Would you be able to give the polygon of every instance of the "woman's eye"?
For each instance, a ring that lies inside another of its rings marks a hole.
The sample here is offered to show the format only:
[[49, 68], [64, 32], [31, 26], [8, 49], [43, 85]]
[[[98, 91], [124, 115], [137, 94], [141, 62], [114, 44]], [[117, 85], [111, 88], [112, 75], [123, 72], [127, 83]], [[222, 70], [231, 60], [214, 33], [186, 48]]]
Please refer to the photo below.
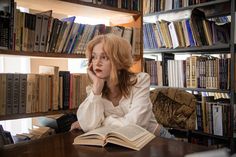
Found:
[[108, 60], [108, 57], [107, 56], [103, 56], [102, 59], [104, 60]]
[[93, 55], [92, 54], [91, 59], [95, 59], [95, 56]]

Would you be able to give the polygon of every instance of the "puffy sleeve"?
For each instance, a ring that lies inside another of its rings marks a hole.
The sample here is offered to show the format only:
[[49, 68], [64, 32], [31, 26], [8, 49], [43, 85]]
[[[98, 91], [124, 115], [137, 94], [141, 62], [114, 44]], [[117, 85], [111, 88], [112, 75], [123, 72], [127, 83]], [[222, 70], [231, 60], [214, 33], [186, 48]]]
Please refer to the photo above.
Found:
[[94, 95], [91, 89], [88, 93], [89, 93], [88, 97], [81, 103], [77, 111], [77, 118], [81, 127], [81, 129], [85, 132], [92, 130], [100, 126], [101, 126], [101, 124], [104, 119], [104, 109], [103, 100], [101, 95]]
[[144, 128], [147, 128], [152, 115], [152, 104], [149, 97], [150, 95], [150, 77], [148, 74], [144, 73], [139, 73], [137, 76], [137, 82], [133, 87], [131, 95], [129, 99], [131, 100], [131, 104], [124, 104], [129, 106], [128, 112], [122, 117], [118, 117], [117, 115], [111, 115], [105, 118], [103, 125], [108, 125], [123, 126], [127, 125], [131, 123], [136, 124]]

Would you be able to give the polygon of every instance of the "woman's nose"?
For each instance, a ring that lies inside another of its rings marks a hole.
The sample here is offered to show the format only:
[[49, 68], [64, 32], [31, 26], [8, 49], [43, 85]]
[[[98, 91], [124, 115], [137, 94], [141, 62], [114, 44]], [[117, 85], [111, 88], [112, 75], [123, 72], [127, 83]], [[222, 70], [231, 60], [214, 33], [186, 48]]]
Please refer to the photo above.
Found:
[[94, 60], [94, 61], [96, 65], [101, 65], [101, 58], [99, 57]]

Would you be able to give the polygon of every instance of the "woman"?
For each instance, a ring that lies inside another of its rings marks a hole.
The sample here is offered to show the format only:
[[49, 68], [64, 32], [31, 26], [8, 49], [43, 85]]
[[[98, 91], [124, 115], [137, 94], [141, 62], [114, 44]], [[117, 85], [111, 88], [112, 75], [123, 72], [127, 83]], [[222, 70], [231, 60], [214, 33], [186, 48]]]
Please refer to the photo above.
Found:
[[78, 121], [72, 124], [71, 129], [81, 129], [86, 132], [101, 126], [111, 125], [119, 127], [132, 123], [138, 125], [159, 136], [170, 138], [173, 137], [162, 126], [158, 124], [152, 111], [152, 104], [149, 98], [149, 94], [150, 78], [148, 74], [144, 73], [135, 74], [129, 71], [130, 67], [132, 66], [131, 45], [124, 39], [112, 34], [98, 35], [88, 43], [86, 54], [89, 60], [89, 65], [87, 71], [88, 75], [92, 82], [92, 86], [88, 91], [88, 96], [79, 107], [77, 114]]

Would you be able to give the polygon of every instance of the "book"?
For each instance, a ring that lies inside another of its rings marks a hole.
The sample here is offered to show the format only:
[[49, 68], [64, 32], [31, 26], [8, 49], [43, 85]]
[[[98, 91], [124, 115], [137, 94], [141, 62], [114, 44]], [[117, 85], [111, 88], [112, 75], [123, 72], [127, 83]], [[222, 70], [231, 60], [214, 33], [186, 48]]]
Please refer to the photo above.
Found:
[[0, 22], [1, 20], [0, 27], [0, 49], [8, 49], [9, 47], [10, 40], [9, 37], [10, 27], [9, 29], [10, 20], [7, 16], [3, 16], [1, 15], [2, 13], [0, 10]]
[[43, 12], [41, 12], [37, 14], [42, 16], [41, 23], [39, 43], [39, 51], [41, 52], [45, 52], [47, 47], [47, 41], [48, 35], [49, 23], [50, 19], [52, 16], [52, 10], [48, 10]]
[[36, 19], [35, 34], [34, 49], [34, 51], [39, 51], [40, 46], [41, 34], [42, 24], [42, 20], [43, 16], [41, 15], [36, 15]]
[[167, 64], [168, 60], [174, 60], [175, 55], [170, 53], [166, 53], [162, 55], [162, 68], [163, 76], [162, 74], [163, 80], [162, 78], [163, 84], [164, 86], [168, 86], [168, 62]]
[[12, 98], [13, 96], [12, 101], [12, 113], [15, 114], [19, 113], [19, 99], [20, 85], [19, 87], [20, 81], [20, 75], [18, 74], [13, 74], [13, 86], [12, 84], [13, 89], [12, 90], [13, 94]]
[[59, 77], [62, 77], [62, 94], [63, 98], [62, 99], [62, 103], [63, 109], [69, 109], [69, 100], [70, 94], [69, 96], [70, 92], [70, 72], [68, 71], [59, 71]]
[[56, 52], [60, 52], [58, 53], [64, 52], [66, 51], [66, 47], [68, 43], [68, 39], [70, 36], [71, 28], [72, 28], [74, 24], [75, 16], [71, 16], [73, 17], [70, 17], [62, 19], [62, 23], [63, 22], [61, 30], [58, 37], [57, 44], [55, 51]]
[[39, 73], [42, 74], [47, 74], [52, 75], [52, 95], [53, 95], [52, 99], [50, 103], [50, 109], [54, 110], [58, 110], [59, 108], [58, 104], [59, 94], [59, 67], [55, 66], [44, 65], [40, 65], [39, 68]]
[[224, 115], [223, 110], [223, 105], [214, 103], [212, 106], [212, 116], [213, 120], [212, 118], [213, 124], [213, 133], [214, 135], [223, 136], [223, 113]]
[[19, 113], [26, 113], [26, 102], [27, 98], [26, 100], [27, 90], [27, 74], [19, 74], [19, 80], [20, 78], [19, 83]]
[[111, 143], [114, 144], [128, 148], [135, 150], [140, 150], [156, 136], [143, 128], [137, 125], [132, 124], [126, 126], [117, 128], [117, 127], [108, 126], [104, 126], [88, 132], [78, 136], [74, 139], [74, 145], [78, 144], [79, 145], [87, 145], [100, 146], [104, 147], [107, 143]]

